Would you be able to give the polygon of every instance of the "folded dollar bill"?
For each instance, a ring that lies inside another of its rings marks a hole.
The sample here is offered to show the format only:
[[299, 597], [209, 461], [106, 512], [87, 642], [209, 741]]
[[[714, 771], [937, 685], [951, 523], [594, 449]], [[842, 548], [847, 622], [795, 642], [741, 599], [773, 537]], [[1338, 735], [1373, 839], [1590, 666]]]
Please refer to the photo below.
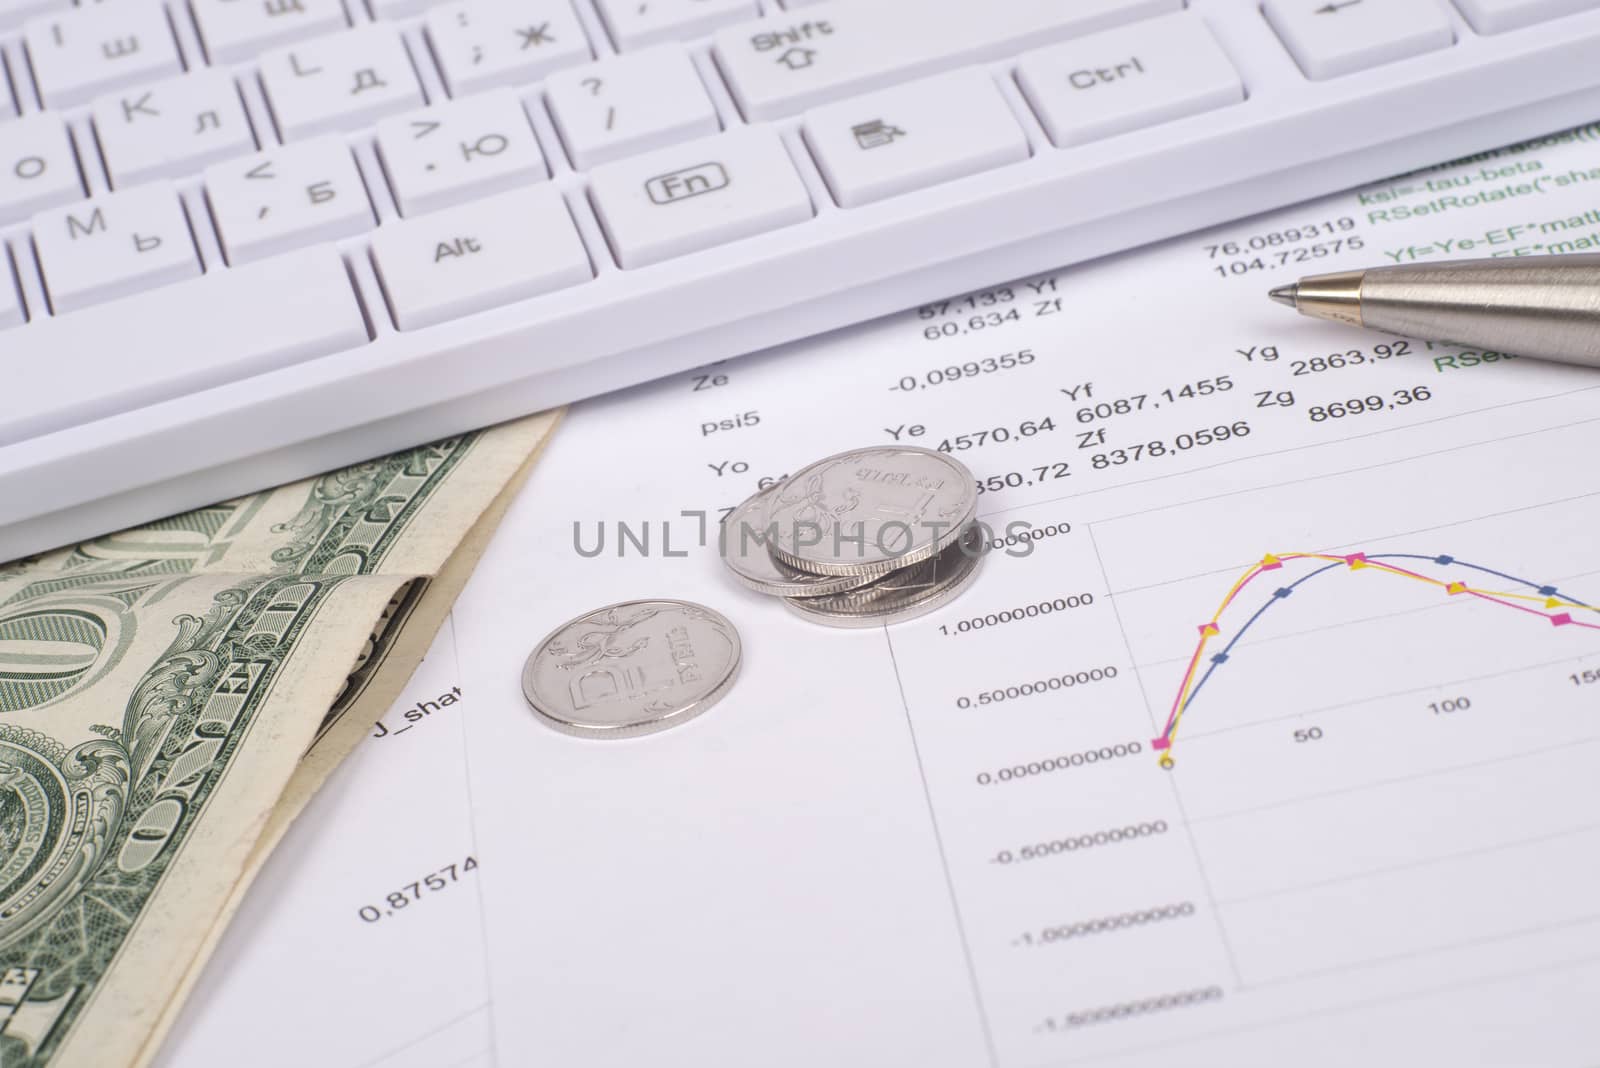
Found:
[[355, 745], [414, 670], [503, 510], [557, 419], [545, 415], [449, 440], [25, 561], [0, 565], [0, 1063], [9, 1068], [139, 1065], [148, 1059], [261, 861], [326, 775]]

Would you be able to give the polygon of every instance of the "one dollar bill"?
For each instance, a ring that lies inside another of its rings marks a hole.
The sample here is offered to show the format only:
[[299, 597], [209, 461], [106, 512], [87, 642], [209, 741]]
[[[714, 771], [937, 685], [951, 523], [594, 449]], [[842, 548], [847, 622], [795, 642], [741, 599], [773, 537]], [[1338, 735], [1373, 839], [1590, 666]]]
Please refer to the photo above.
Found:
[[415, 668], [503, 508], [555, 423], [549, 416], [481, 431], [0, 568], [0, 1067], [105, 1068], [146, 1062], [260, 863], [328, 772], [356, 744]]

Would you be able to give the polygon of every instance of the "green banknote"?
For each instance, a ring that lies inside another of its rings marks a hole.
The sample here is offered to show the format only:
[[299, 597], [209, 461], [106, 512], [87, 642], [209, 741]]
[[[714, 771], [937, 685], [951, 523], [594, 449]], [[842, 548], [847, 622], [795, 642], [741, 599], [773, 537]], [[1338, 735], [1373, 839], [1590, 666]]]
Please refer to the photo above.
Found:
[[133, 1066], [147, 1061], [257, 867], [329, 770], [356, 744], [415, 668], [514, 489], [554, 425], [554, 417], [535, 418], [434, 444], [0, 568], [0, 1067]]

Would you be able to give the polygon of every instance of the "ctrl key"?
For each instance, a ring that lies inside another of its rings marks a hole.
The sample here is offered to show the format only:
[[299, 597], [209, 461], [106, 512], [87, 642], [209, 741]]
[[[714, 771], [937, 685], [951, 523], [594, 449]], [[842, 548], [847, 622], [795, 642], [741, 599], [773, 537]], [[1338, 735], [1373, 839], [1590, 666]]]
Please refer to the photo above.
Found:
[[373, 255], [391, 312], [399, 330], [414, 330], [586, 281], [594, 277], [590, 261], [563, 199], [554, 187], [520, 189], [381, 227], [373, 239]]
[[1241, 80], [1225, 53], [1198, 14], [1183, 12], [1135, 23], [1053, 45], [1021, 56], [1016, 77], [1024, 93], [1056, 147], [1070, 147], [1242, 102], [1246, 98]]

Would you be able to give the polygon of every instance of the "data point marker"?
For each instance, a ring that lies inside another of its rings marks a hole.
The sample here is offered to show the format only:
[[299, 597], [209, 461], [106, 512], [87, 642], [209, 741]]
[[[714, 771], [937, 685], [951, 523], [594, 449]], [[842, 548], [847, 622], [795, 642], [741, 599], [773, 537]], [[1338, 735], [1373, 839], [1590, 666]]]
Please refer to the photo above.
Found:
[[[1343, 561], [1350, 569], [1375, 568], [1379, 574], [1392, 574], [1422, 580], [1452, 596], [1466, 594], [1485, 602], [1545, 617], [1553, 627], [1573, 626], [1600, 630], [1600, 623], [1589, 622], [1586, 613], [1574, 620], [1573, 610], [1600, 611], [1600, 607], [1584, 603], [1550, 585], [1537, 585], [1532, 581], [1469, 563], [1459, 565], [1469, 570], [1497, 576], [1515, 585], [1519, 591], [1536, 590], [1537, 597], [1524, 592], [1503, 593], [1473, 587], [1466, 581], [1448, 581], [1386, 562], [1389, 557], [1431, 561], [1440, 567], [1460, 563], [1455, 557], [1443, 554], [1430, 557], [1405, 553], [1378, 553], [1375, 560], [1363, 551], [1348, 554], [1310, 551], [1286, 553], [1290, 559], [1317, 559], [1329, 562], [1271, 592], [1273, 600], [1286, 598], [1312, 577], [1335, 569]], [[1221, 621], [1242, 591], [1258, 573], [1281, 568], [1285, 557], [1268, 552], [1236, 581], [1212, 619], [1197, 626], [1201, 639], [1191, 658], [1162, 737], [1152, 740], [1162, 768], [1173, 768], [1172, 750], [1180, 720], [1215, 667], [1230, 662], [1230, 648], [1239, 642], [1272, 602], [1261, 605], [1247, 620], [1231, 621], [1230, 640], [1218, 643], [1220, 650], [1205, 658], [1203, 653], [1209, 639], [1221, 633]], [[1210, 667], [1200, 671], [1201, 659], [1209, 660]], [[1544, 611], [1535, 610], [1531, 604], [1540, 604]]]

